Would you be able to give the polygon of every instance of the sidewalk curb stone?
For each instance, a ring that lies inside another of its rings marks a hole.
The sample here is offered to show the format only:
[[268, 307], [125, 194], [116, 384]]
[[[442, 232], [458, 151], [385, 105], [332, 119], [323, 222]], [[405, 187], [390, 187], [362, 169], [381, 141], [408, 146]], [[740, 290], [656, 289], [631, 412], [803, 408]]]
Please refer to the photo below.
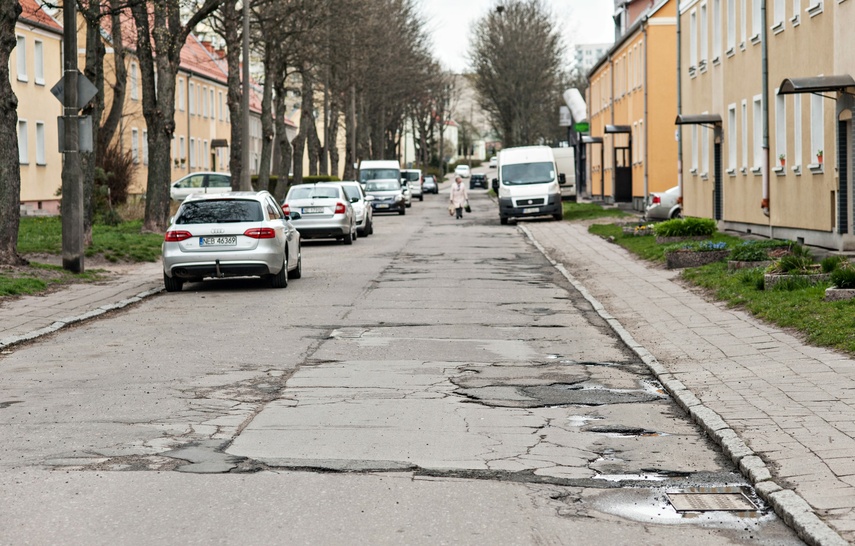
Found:
[[738, 436], [715, 411], [707, 407], [681, 383], [650, 353], [635, 340], [632, 336], [578, 280], [539, 243], [530, 230], [523, 226], [517, 226], [540, 252], [570, 283], [589, 303], [604, 321], [605, 320], [626, 345], [641, 359], [675, 400], [724, 452], [754, 486], [756, 493], [810, 546], [827, 546], [848, 545], [845, 540], [815, 514], [808, 503], [792, 490], [782, 488], [771, 479], [771, 474], [763, 462]]

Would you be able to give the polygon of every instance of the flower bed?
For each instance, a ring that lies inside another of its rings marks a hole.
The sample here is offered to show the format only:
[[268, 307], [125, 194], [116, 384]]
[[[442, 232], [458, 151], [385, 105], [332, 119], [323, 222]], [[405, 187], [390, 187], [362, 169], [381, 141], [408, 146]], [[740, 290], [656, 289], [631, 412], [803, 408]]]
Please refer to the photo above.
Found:
[[742, 269], [759, 268], [765, 268], [774, 263], [770, 260], [752, 261], [746, 261], [730, 260], [727, 262], [729, 271], [733, 271]]
[[789, 274], [785, 273], [781, 274], [775, 273], [766, 273], [764, 276], [764, 289], [768, 290], [773, 288], [777, 285], [788, 280], [796, 280], [807, 284], [814, 285], [830, 281], [830, 274], [820, 273], [794, 274]]
[[834, 287], [830, 287], [825, 290], [825, 294], [824, 299], [827, 301], [839, 301], [844, 300], [855, 299], [855, 289], [838, 288]]
[[624, 235], [635, 236], [654, 235], [654, 226], [651, 224], [647, 225], [641, 224], [640, 225], [628, 226], [623, 226], [622, 231]]
[[674, 269], [690, 267], [696, 267], [723, 260], [729, 256], [730, 252], [725, 242], [720, 242], [714, 243], [710, 241], [703, 241], [670, 247], [665, 250], [665, 256], [668, 269]]

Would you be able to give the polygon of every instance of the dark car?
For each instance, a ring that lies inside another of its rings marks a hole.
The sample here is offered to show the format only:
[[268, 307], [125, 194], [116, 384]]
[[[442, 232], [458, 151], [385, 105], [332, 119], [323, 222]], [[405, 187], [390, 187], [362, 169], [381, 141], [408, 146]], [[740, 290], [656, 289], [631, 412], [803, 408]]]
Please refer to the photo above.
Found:
[[435, 177], [432, 175], [425, 175], [422, 186], [424, 193], [429, 193], [438, 194], [438, 184]]
[[479, 173], [477, 174], [472, 174], [470, 180], [470, 189], [475, 189], [473, 188], [480, 187], [486, 189], [488, 188], [488, 184], [486, 174]]

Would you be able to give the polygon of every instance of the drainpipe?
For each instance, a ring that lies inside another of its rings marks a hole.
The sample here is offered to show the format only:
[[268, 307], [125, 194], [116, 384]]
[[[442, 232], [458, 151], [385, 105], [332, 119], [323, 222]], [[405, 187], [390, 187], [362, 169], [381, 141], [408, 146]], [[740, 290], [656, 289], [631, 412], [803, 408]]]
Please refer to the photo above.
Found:
[[[185, 141], [186, 147], [187, 145], [185, 158], [188, 175], [191, 171], [189, 162], [190, 150], [191, 120], [190, 103], [190, 80], [193, 75], [189, 72], [187, 73], [186, 94], [187, 101], [185, 105], [187, 117], [187, 135]], [[179, 164], [180, 166], [181, 150], [178, 150]]]
[[[682, 64], [681, 41], [681, 16], [679, 2], [678, 0], [677, 9], [677, 21], [676, 25], [677, 47], [677, 115], [682, 115]], [[683, 189], [683, 164], [682, 160], [683, 154], [682, 125], [677, 125], [677, 130], [678, 154], [677, 161], [678, 201], [681, 205], [682, 211]]]
[[[608, 60], [610, 75], [610, 99], [609, 104], [611, 125], [615, 124], [615, 85], [614, 63], [610, 52]], [[615, 204], [615, 168], [616, 158], [614, 142], [615, 137], [611, 136], [612, 150], [612, 176], [612, 192], [611, 196], [613, 200], [612, 204]], [[603, 164], [603, 194], [604, 192], [604, 175], [605, 167]], [[605, 147], [605, 131], [604, 134], [603, 150]]]
[[642, 206], [642, 212], [645, 209], [649, 199], [649, 163], [648, 159], [649, 141], [648, 94], [648, 81], [646, 68], [648, 65], [647, 53], [648, 41], [648, 28], [646, 23], [643, 28], [643, 41], [642, 58], [645, 69], [643, 73], [644, 99], [644, 111], [643, 115], [644, 123], [644, 128], [643, 141], [645, 145], [643, 158], [644, 164], [644, 200]]
[[770, 188], [769, 165], [770, 154], [769, 139], [769, 125], [768, 60], [767, 17], [767, 0], [761, 0], [761, 59], [762, 81], [762, 130], [763, 134], [762, 139], [762, 162], [761, 166], [762, 178], [762, 194], [763, 198], [761, 204], [764, 215], [770, 218], [770, 231], [771, 229], [770, 204]]

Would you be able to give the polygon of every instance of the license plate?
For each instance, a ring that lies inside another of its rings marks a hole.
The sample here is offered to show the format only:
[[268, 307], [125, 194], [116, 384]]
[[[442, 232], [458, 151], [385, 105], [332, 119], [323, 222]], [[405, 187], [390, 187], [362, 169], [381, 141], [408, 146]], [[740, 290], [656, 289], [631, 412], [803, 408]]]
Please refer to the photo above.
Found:
[[389, 208], [389, 204], [386, 204], [380, 203], [375, 205], [376, 208]]
[[522, 214], [530, 214], [539, 212], [539, 208], [538, 207], [534, 207], [532, 208], [524, 208], [522, 212], [524, 213]]
[[199, 246], [236, 246], [237, 239], [236, 236], [224, 236], [222, 237], [200, 237]]
[[323, 213], [324, 211], [324, 207], [304, 207], [302, 210], [303, 214], [316, 214]]

